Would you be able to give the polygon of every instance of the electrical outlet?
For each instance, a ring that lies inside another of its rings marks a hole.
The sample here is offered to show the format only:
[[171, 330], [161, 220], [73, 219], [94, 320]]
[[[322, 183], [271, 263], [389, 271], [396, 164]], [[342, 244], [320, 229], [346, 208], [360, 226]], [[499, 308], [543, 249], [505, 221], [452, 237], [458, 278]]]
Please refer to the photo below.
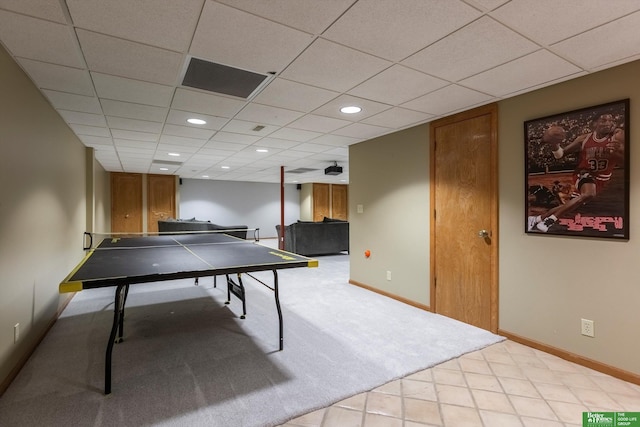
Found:
[[391, 281], [391, 271], [387, 271], [386, 273], [386, 277], [388, 281]]
[[16, 343], [18, 341], [20, 333], [20, 323], [16, 323], [14, 326], [14, 343]]
[[581, 319], [581, 334], [586, 336], [593, 337], [594, 337], [594, 321], [586, 319]]

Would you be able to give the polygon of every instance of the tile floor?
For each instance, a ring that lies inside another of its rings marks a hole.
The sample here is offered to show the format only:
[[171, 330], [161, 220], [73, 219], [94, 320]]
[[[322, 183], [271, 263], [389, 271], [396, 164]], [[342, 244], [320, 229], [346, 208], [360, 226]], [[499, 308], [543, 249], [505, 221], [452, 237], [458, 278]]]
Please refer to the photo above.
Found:
[[582, 426], [582, 411], [623, 411], [640, 412], [640, 386], [620, 380], [511, 341], [504, 341], [382, 386], [369, 392], [357, 395], [323, 409], [310, 413], [288, 422], [282, 427], [412, 427], [435, 426], [458, 427], [472, 426], [495, 427], [541, 427]]

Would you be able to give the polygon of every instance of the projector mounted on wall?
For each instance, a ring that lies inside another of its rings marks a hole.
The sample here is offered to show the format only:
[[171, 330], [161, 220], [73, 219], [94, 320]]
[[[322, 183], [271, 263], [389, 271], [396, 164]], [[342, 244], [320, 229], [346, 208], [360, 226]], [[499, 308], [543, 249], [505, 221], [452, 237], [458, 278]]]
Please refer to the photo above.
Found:
[[334, 162], [334, 165], [329, 167], [325, 168], [325, 175], [338, 175], [342, 173], [343, 169], [342, 167], [337, 165], [337, 162]]

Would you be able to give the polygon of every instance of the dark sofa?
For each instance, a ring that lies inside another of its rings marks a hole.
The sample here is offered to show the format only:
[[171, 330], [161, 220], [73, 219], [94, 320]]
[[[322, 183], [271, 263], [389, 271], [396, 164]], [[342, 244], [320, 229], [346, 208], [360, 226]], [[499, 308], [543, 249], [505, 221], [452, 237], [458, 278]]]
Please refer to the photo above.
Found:
[[[313, 222], [299, 221], [285, 227], [284, 250], [302, 255], [319, 255], [334, 254], [349, 250], [349, 225], [348, 221], [333, 220], [326, 218], [321, 222]], [[280, 225], [275, 225], [280, 240], [281, 234]]]
[[216, 230], [224, 231], [229, 230], [228, 234], [242, 239], [246, 239], [248, 226], [244, 225], [220, 225], [212, 223], [209, 221], [204, 221], [193, 219], [176, 219], [158, 220], [158, 228], [159, 232], [163, 233]]

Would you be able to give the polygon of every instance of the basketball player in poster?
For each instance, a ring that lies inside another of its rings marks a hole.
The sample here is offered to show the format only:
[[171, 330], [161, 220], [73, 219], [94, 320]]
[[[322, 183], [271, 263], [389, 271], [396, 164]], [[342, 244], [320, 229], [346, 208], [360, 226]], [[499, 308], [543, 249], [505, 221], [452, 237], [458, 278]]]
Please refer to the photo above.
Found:
[[623, 125], [617, 127], [612, 114], [608, 113], [599, 113], [591, 121], [592, 131], [578, 136], [571, 142], [563, 147], [561, 143], [565, 137], [565, 130], [559, 126], [550, 126], [543, 134], [543, 142], [549, 144], [555, 159], [561, 159], [566, 153], [579, 152], [578, 164], [573, 174], [574, 192], [571, 199], [564, 204], [555, 207], [540, 215], [528, 217], [528, 231], [534, 231], [547, 232], [559, 218], [592, 201], [606, 186], [610, 180], [614, 168], [619, 165], [623, 165], [625, 136]]

